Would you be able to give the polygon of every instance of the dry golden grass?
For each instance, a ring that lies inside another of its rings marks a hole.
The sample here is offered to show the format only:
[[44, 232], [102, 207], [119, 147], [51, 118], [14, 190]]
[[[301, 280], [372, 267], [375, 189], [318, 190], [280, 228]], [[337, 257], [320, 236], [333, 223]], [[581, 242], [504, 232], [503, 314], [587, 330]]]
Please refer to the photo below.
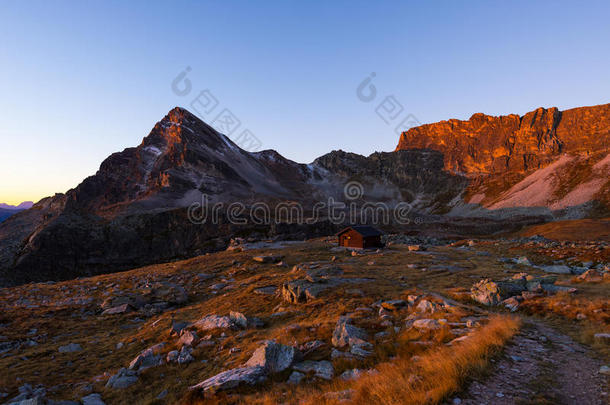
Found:
[[552, 296], [548, 296], [526, 301], [522, 304], [522, 308], [531, 313], [541, 315], [556, 314], [570, 320], [577, 320], [580, 315], [584, 315], [588, 321], [605, 325], [610, 323], [610, 300], [601, 298], [593, 299], [583, 297], [573, 296], [564, 292]]
[[352, 400], [356, 403], [397, 404], [431, 404], [438, 403], [449, 395], [460, 390], [463, 383], [469, 376], [482, 372], [486, 368], [489, 358], [500, 350], [506, 342], [517, 332], [519, 325], [517, 318], [505, 316], [493, 318], [470, 338], [451, 347], [443, 346], [421, 355], [415, 363], [411, 358], [401, 358], [393, 362], [380, 365], [378, 369], [379, 374], [367, 376], [360, 379], [354, 384], [355, 394]]
[[572, 241], [583, 240], [597, 240], [610, 241], [610, 218], [602, 219], [590, 219], [570, 220], [551, 222], [544, 224], [531, 226], [520, 232], [520, 235], [525, 236], [541, 235], [551, 239]]

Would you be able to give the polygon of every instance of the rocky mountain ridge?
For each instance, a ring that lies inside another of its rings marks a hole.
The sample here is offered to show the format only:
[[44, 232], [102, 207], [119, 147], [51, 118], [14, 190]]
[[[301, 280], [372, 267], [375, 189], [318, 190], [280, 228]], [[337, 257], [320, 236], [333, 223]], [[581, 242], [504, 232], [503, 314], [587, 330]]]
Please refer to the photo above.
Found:
[[443, 153], [447, 170], [465, 175], [471, 180], [463, 195], [463, 202], [453, 207], [453, 214], [462, 216], [493, 215], [505, 215], [504, 209], [524, 209], [533, 214], [546, 216], [549, 220], [555, 217], [581, 218], [590, 215], [607, 215], [610, 209], [610, 104], [559, 111], [556, 107], [547, 109], [539, 108], [522, 116], [512, 115], [496, 117], [479, 113], [475, 114], [467, 121], [451, 120], [419, 126], [402, 133], [396, 150], [404, 150], [412, 148], [429, 148]]
[[453, 119], [415, 127], [401, 134], [396, 150], [402, 150], [414, 148], [430, 148], [442, 152], [445, 157], [445, 169], [470, 175], [483, 174], [499, 174], [509, 172], [525, 172], [540, 169], [556, 159], [559, 155], [567, 153], [580, 154], [588, 154], [610, 150], [610, 104], [589, 107], [583, 107], [560, 111], [555, 107], [547, 109], [541, 107], [522, 116], [514, 114], [496, 117], [479, 113], [475, 114], [467, 121]]
[[241, 225], [228, 220], [223, 210], [217, 223], [194, 223], [189, 216], [189, 208], [206, 198], [212, 203], [240, 203], [246, 206], [261, 202], [271, 207], [282, 202], [299, 203], [307, 211], [319, 202], [345, 202], [344, 188], [349, 181], [356, 181], [360, 188], [356, 203], [385, 203], [389, 206], [405, 201], [412, 203], [414, 209], [424, 212], [443, 211], [447, 201], [460, 194], [465, 185], [464, 177], [444, 172], [442, 154], [428, 150], [414, 150], [374, 154], [368, 157], [337, 151], [325, 155], [310, 164], [301, 164], [288, 160], [275, 151], [246, 152], [185, 109], [174, 107], [151, 131], [139, 146], [112, 154], [102, 163], [98, 172], [67, 193], [43, 199], [31, 209], [16, 215], [0, 225], [0, 269], [5, 282], [67, 278], [82, 274], [94, 274], [216, 250], [225, 246], [231, 237], [241, 232], [250, 233], [255, 228], [266, 236], [312, 236], [332, 233], [343, 224], [329, 224], [323, 214], [316, 224], [299, 223], [285, 226], [275, 223], [258, 226], [251, 224]]

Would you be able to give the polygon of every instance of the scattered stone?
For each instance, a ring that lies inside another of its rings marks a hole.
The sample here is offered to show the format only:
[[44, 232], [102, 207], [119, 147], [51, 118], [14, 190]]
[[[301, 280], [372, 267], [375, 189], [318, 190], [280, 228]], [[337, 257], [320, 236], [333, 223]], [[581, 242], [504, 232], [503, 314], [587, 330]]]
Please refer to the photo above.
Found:
[[418, 329], [427, 330], [434, 330], [439, 329], [441, 328], [441, 324], [438, 320], [434, 319], [418, 319], [413, 322], [412, 326]]
[[308, 302], [316, 298], [319, 294], [325, 290], [338, 285], [338, 283], [328, 281], [324, 283], [313, 282], [306, 280], [294, 280], [285, 283], [282, 285], [281, 294], [282, 298], [286, 301], [294, 304], [299, 303]]
[[566, 292], [570, 294], [577, 292], [577, 289], [575, 288], [563, 286], [559, 286], [551, 284], [542, 284], [541, 286], [544, 291], [551, 294], [555, 294], [559, 292]]
[[428, 300], [424, 299], [422, 299], [418, 304], [415, 309], [417, 312], [424, 313], [433, 313], [437, 311], [437, 305], [434, 303]]
[[229, 319], [236, 325], [243, 329], [246, 329], [248, 325], [248, 321], [246, 317], [243, 313], [232, 311], [230, 311]]
[[164, 389], [166, 390], [161, 391], [157, 396], [156, 399], [164, 399], [168, 394], [168, 390]]
[[559, 274], [572, 274], [570, 267], [566, 265], [548, 265], [546, 266], [540, 266], [540, 268], [544, 271], [548, 273]]
[[368, 357], [373, 355], [373, 352], [370, 350], [374, 347], [369, 343], [365, 342], [364, 343], [356, 344], [352, 345], [350, 349], [350, 353], [356, 356], [361, 357]]
[[298, 384], [305, 378], [305, 374], [302, 373], [297, 371], [293, 371], [286, 382], [289, 384], [297, 385]]
[[77, 352], [82, 350], [82, 347], [78, 344], [74, 343], [70, 343], [70, 344], [64, 346], [60, 346], [58, 350], [59, 350], [60, 353], [66, 353]]
[[192, 347], [188, 346], [183, 346], [180, 351], [177, 357], [176, 362], [179, 364], [187, 364], [195, 360], [193, 356], [191, 354], [193, 350]]
[[222, 290], [224, 288], [229, 284], [225, 283], [217, 283], [210, 286], [209, 289], [216, 291]]
[[129, 304], [126, 303], [121, 305], [114, 307], [106, 309], [102, 312], [102, 315], [108, 315], [121, 314], [129, 312], [133, 309], [132, 308]]
[[81, 401], [83, 405], [105, 405], [100, 394], [98, 393], [93, 393], [91, 394], [81, 398]]
[[129, 370], [134, 370], [141, 371], [145, 369], [163, 364], [163, 358], [158, 354], [164, 346], [163, 342], [144, 350], [137, 356], [132, 360], [129, 366]]
[[251, 367], [258, 366], [263, 367], [268, 373], [279, 373], [289, 368], [297, 358], [298, 352], [294, 347], [276, 343], [272, 341], [266, 341], [262, 346], [257, 349], [246, 363], [245, 366]]
[[603, 365], [605, 366], [601, 366], [599, 370], [599, 373], [605, 375], [610, 376], [610, 367]]
[[183, 329], [187, 328], [190, 324], [187, 322], [176, 322], [172, 321], [172, 325], [170, 329], [170, 336], [179, 335], [180, 335]]
[[507, 282], [495, 282], [488, 279], [483, 279], [473, 285], [471, 289], [471, 297], [478, 302], [485, 305], [498, 305], [504, 300], [512, 296], [520, 295], [526, 288], [524, 279], [514, 280]]
[[188, 329], [183, 329], [180, 334], [180, 338], [178, 341], [178, 346], [185, 346], [183, 345], [191, 346], [195, 345], [197, 340], [198, 340], [197, 334], [193, 331], [187, 330]]
[[514, 296], [502, 301], [502, 305], [503, 305], [512, 312], [515, 312], [519, 308], [520, 302], [519, 298], [516, 296]]
[[137, 372], [133, 370], [129, 370], [125, 368], [121, 368], [118, 373], [110, 377], [110, 378], [106, 384], [107, 388], [119, 389], [123, 389], [128, 387], [136, 383], [138, 379]]
[[258, 366], [253, 367], [245, 367], [232, 369], [218, 374], [196, 385], [189, 388], [189, 389], [194, 390], [213, 391], [211, 392], [226, 390], [235, 388], [241, 385], [255, 385], [263, 382], [267, 379], [265, 368]]
[[398, 310], [407, 306], [408, 305], [406, 301], [402, 300], [392, 300], [388, 301], [385, 301], [381, 303], [382, 307], [388, 310]]

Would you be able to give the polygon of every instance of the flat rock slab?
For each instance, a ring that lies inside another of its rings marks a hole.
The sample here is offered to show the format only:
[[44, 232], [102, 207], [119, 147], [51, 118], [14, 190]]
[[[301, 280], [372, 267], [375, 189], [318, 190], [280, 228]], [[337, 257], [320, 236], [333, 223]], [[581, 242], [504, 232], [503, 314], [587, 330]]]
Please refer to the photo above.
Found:
[[220, 391], [235, 388], [241, 385], [255, 385], [264, 382], [266, 379], [267, 374], [265, 368], [258, 366], [254, 366], [252, 367], [245, 367], [232, 369], [218, 374], [196, 385], [188, 388], [192, 390], [215, 391]]
[[223, 329], [228, 329], [236, 327], [234, 323], [228, 316], [208, 315], [193, 323], [193, 326], [199, 330], [206, 331], [204, 330]]
[[252, 259], [257, 262], [262, 263], [274, 263], [278, 262], [282, 260], [283, 256], [263, 255], [259, 255], [261, 256], [254, 256]]

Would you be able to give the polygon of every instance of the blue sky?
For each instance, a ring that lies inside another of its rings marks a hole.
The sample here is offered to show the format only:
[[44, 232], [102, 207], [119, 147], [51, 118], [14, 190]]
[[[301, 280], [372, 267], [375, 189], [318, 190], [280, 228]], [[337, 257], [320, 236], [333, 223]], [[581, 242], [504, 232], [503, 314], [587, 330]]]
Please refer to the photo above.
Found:
[[[511, 1], [373, 2], [345, 1], [212, 2], [178, 1], [0, 1], [0, 6], [0, 167], [0, 202], [16, 202], [64, 192], [95, 172], [103, 159], [113, 152], [139, 144], [158, 120], [177, 104], [186, 107], [201, 90], [209, 89], [219, 102], [219, 108], [229, 108], [241, 122], [261, 140], [264, 149], [271, 148], [296, 161], [309, 162], [333, 148], [365, 154], [393, 150], [398, 140], [393, 121], [388, 124], [375, 113], [380, 102], [390, 95], [404, 107], [396, 119], [412, 114], [421, 124], [451, 118], [468, 119], [475, 111], [495, 115], [526, 112], [540, 106], [566, 108], [610, 102], [610, 27], [608, 2]], [[192, 92], [182, 97], [172, 92], [171, 81], [189, 65]], [[357, 86], [373, 71], [377, 97], [371, 102], [362, 102], [356, 95]]]

